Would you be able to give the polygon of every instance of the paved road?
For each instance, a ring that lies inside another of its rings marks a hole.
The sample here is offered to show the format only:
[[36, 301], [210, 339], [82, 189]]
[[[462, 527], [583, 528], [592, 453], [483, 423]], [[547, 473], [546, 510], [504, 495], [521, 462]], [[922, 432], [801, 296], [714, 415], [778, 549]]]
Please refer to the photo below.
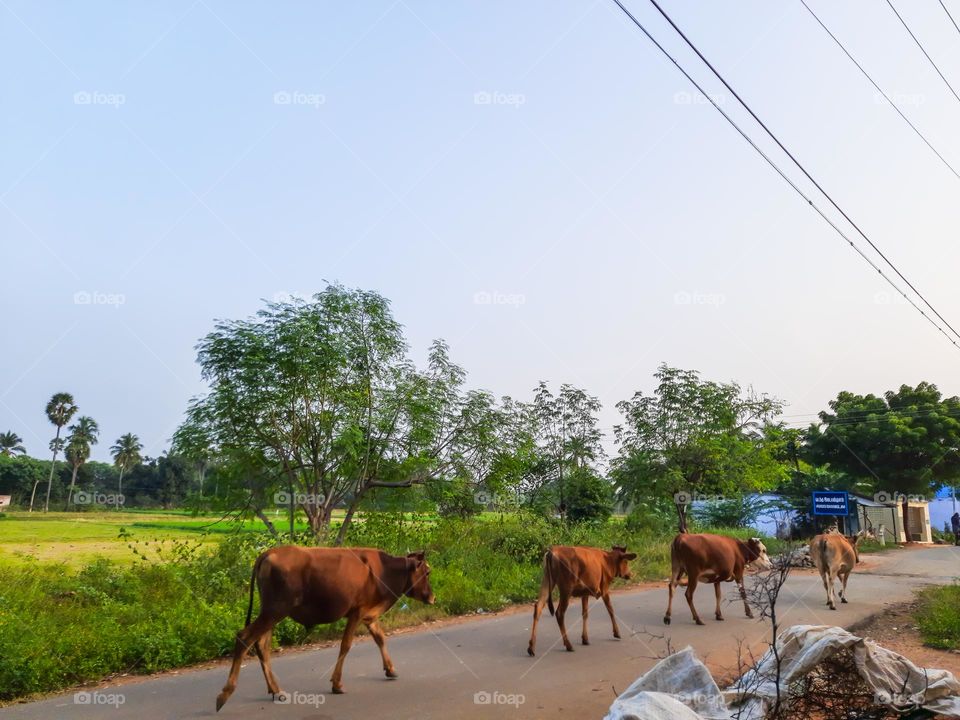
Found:
[[[654, 664], [656, 656], [663, 654], [666, 638], [678, 649], [691, 644], [713, 668], [733, 668], [738, 637], [762, 650], [765, 624], [744, 618], [738, 602], [727, 606], [723, 623], [712, 620], [713, 593], [708, 585], [697, 591], [697, 606], [708, 625], [695, 627], [680, 594], [674, 604], [674, 623], [668, 628], [661, 623], [667, 593], [664, 588], [617, 593], [614, 602], [624, 640], [613, 640], [602, 602], [590, 610], [591, 645], [564, 652], [554, 620], [545, 613], [539, 629], [537, 658], [525, 655], [531, 614], [522, 611], [398, 635], [389, 640], [390, 651], [401, 677], [393, 682], [383, 678], [377, 648], [367, 637], [355, 644], [345, 664], [345, 695], [329, 695], [329, 676], [336, 658], [336, 648], [276, 656], [273, 664], [276, 675], [296, 704], [283, 705], [271, 703], [256, 658], [244, 665], [236, 692], [217, 717], [213, 702], [227, 675], [226, 665], [96, 689], [95, 702], [124, 701], [115, 705], [77, 704], [72, 693], [0, 710], [2, 720], [100, 719], [229, 718], [295, 718], [302, 720], [387, 718], [391, 720], [443, 718], [601, 718], [616, 694]], [[833, 612], [826, 608], [820, 577], [810, 574], [792, 575], [781, 597], [781, 608], [786, 608], [785, 623], [852, 625], [894, 603], [910, 599], [917, 584], [949, 582], [960, 573], [960, 548], [934, 547], [898, 551], [867, 559], [870, 566], [852, 575], [849, 587], [850, 603]], [[576, 644], [580, 635], [579, 609], [570, 608], [567, 631]], [[475, 702], [493, 696], [496, 703]]]

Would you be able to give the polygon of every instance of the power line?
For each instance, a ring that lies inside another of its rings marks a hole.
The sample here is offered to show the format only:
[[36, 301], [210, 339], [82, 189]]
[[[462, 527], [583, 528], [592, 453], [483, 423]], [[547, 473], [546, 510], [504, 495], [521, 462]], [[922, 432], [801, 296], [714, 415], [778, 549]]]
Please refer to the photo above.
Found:
[[960, 96], [950, 83], [916, 36], [909, 27], [890, 0], [885, 0], [900, 22], [931, 64], [957, 100], [960, 102]]
[[866, 71], [828, 27], [822, 21], [810, 7], [805, 0], [799, 0], [809, 13], [854, 64], [873, 86], [896, 111], [914, 132], [955, 176], [960, 180], [960, 174], [931, 143], [905, 114], [900, 108]]
[[709, 61], [683, 32], [663, 9], [656, 0], [649, 0], [660, 13], [688, 45], [709, 68], [713, 73], [781, 149], [830, 203], [884, 261], [907, 285], [940, 320], [960, 339], [960, 334], [932, 305], [879, 248], [833, 199], [788, 149], [784, 145]]
[[938, 0], [941, 6], [955, 28], [960, 34], [960, 28], [945, 4], [942, 0]]
[[[649, 32], [623, 4], [620, 0], [613, 0], [627, 16], [647, 37], [723, 116], [738, 132], [815, 211], [874, 269], [926, 319], [959, 350], [960, 345], [883, 272], [780, 168], [752, 140], [703, 88]], [[761, 120], [663, 10], [655, 0], [649, 0], [663, 16], [755, 120], [833, 206], [943, 323], [960, 339], [960, 335], [866, 235], [807, 171], [804, 167]]]

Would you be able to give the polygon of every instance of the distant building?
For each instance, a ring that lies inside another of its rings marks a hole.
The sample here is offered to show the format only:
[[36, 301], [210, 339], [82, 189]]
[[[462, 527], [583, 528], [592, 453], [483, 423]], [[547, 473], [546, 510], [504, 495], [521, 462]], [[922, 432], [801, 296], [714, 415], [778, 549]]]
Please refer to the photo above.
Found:
[[903, 526], [902, 500], [892, 499], [886, 502], [851, 494], [849, 507], [850, 513], [846, 518], [841, 518], [841, 531], [849, 535], [855, 534], [865, 527], [872, 527], [878, 534], [882, 524], [886, 539], [892, 542], [903, 543], [907, 542], [932, 543], [930, 505], [928, 501], [917, 498], [909, 498], [907, 506], [910, 536], [906, 537]]

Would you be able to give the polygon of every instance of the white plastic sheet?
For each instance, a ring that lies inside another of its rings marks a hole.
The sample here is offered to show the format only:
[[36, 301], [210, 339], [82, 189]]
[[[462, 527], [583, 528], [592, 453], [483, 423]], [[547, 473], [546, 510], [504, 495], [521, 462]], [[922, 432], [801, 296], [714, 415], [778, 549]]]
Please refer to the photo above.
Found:
[[[704, 664], [696, 657], [692, 648], [688, 647], [660, 662], [626, 689], [611, 706], [605, 720], [732, 720], [735, 710], [740, 720], [761, 720], [776, 700], [775, 658], [771, 650], [733, 686], [721, 692]], [[851, 650], [858, 673], [875, 695], [877, 703], [903, 709], [922, 707], [939, 714], [960, 718], [960, 681], [946, 670], [920, 668], [906, 658], [838, 627], [799, 625], [786, 629], [780, 636], [777, 649], [781, 657], [781, 693], [785, 698], [788, 686], [810, 673], [818, 665], [842, 649]]]

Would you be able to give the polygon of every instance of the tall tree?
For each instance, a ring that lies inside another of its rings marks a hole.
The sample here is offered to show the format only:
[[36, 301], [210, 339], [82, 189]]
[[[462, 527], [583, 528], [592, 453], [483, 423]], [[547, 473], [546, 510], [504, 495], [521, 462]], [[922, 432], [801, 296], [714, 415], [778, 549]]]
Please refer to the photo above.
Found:
[[686, 498], [679, 498], [678, 493], [711, 494], [730, 494], [773, 487], [784, 477], [783, 468], [763, 442], [763, 427], [782, 411], [782, 401], [749, 390], [745, 392], [735, 383], [725, 384], [702, 380], [697, 372], [660, 365], [655, 376], [659, 384], [651, 396], [638, 391], [631, 400], [619, 402], [618, 407], [626, 421], [614, 430], [620, 450], [612, 471], [622, 498], [675, 497], [680, 531], [686, 531]]
[[199, 490], [199, 495], [203, 497], [206, 474], [214, 458], [214, 452], [213, 441], [206, 431], [206, 427], [193, 420], [188, 419], [176, 430], [170, 451], [184, 458], [192, 465]]
[[813, 463], [826, 464], [872, 488], [874, 492], [882, 491], [901, 497], [904, 528], [908, 538], [910, 529], [907, 509], [908, 495], [930, 495], [945, 483], [954, 482], [960, 473], [960, 397], [944, 398], [934, 384], [922, 382], [915, 386], [903, 385], [896, 391], [888, 391], [880, 397], [872, 394], [860, 395], [844, 391], [828, 404], [831, 410], [820, 412], [820, 424], [811, 426], [807, 434], [807, 454]]
[[[57, 456], [62, 448], [62, 444], [60, 436], [62, 428], [70, 421], [78, 409], [71, 394], [62, 392], [53, 395], [47, 404], [45, 411], [49, 421], [56, 426], [56, 436], [51, 442], [52, 460], [48, 478], [46, 501], [44, 507], [44, 512], [48, 511], [50, 494]], [[35, 482], [31, 496], [29, 512], [33, 511], [37, 483]]]
[[74, 425], [69, 427], [70, 432], [66, 444], [66, 456], [72, 467], [71, 480], [64, 509], [68, 509], [72, 499], [78, 473], [80, 468], [90, 458], [92, 446], [98, 442], [99, 436], [99, 427], [95, 420], [88, 416], [81, 416]]
[[119, 470], [118, 491], [118, 502], [117, 509], [122, 509], [120, 498], [123, 493], [123, 477], [126, 471], [141, 463], [142, 459], [140, 452], [144, 447], [137, 436], [130, 432], [121, 436], [111, 448], [112, 457], [116, 466]]
[[594, 464], [605, 456], [601, 443], [603, 435], [598, 426], [598, 414], [601, 408], [599, 400], [580, 389], [568, 384], [562, 385], [557, 395], [553, 394], [545, 382], [541, 382], [535, 391], [531, 411], [536, 424], [536, 431], [543, 472], [538, 490], [551, 489], [556, 499], [556, 510], [561, 517], [566, 518], [568, 501], [568, 481], [573, 471], [593, 468]]
[[25, 448], [22, 444], [22, 438], [12, 431], [0, 433], [0, 455], [7, 457], [12, 457], [18, 454], [26, 454]]
[[289, 501], [291, 532], [295, 508], [303, 511], [316, 538], [327, 535], [334, 507], [345, 506], [348, 513], [336, 541], [341, 541], [357, 507], [371, 489], [408, 487], [444, 473], [456, 459], [459, 439], [474, 420], [472, 410], [481, 401], [462, 392], [463, 371], [449, 361], [444, 344], [434, 344], [428, 369], [420, 373], [409, 359], [400, 324], [393, 317], [386, 299], [375, 293], [332, 285], [311, 300], [269, 304], [252, 320], [221, 322], [199, 344], [198, 360], [211, 392], [191, 402], [186, 423], [199, 428], [221, 454], [255, 471], [250, 477], [260, 483], [279, 483]]

